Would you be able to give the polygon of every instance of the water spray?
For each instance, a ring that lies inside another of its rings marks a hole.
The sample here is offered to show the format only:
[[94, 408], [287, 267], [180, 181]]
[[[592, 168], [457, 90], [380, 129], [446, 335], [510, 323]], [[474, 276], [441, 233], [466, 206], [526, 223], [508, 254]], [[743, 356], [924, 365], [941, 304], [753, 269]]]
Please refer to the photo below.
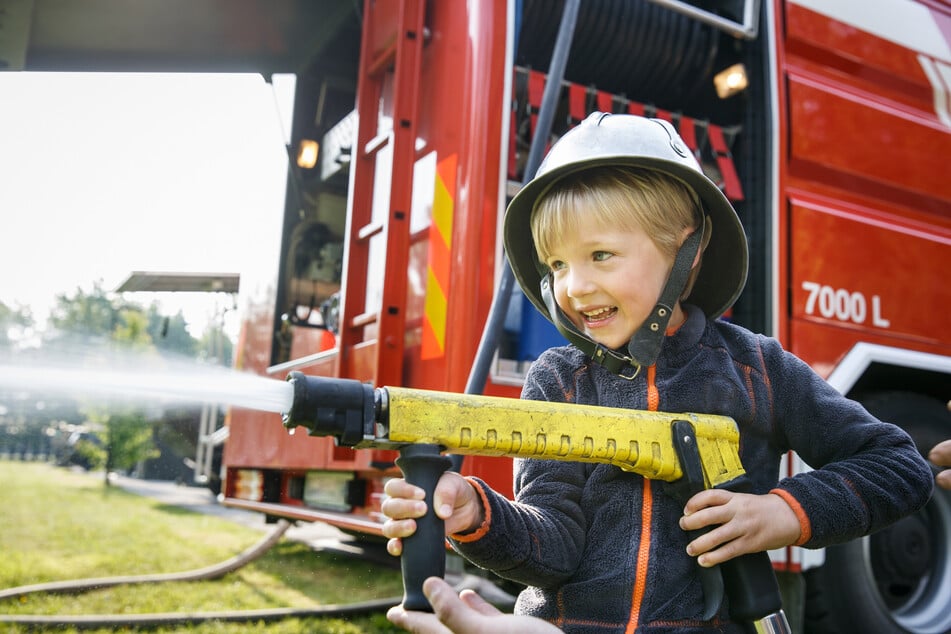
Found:
[[152, 367], [146, 364], [123, 366], [111, 363], [84, 364], [73, 363], [0, 365], [0, 388], [16, 393], [38, 393], [47, 396], [55, 394], [87, 401], [113, 403], [135, 403], [145, 401], [179, 405], [217, 403], [250, 409], [280, 413], [289, 409], [293, 401], [293, 389], [286, 382], [235, 371], [221, 367], [179, 363], [166, 363]]

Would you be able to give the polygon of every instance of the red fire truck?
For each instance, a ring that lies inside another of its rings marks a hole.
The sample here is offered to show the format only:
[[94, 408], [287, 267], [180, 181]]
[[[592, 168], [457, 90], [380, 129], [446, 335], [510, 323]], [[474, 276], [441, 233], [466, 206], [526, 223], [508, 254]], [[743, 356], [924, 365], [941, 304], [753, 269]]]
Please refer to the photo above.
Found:
[[[282, 242], [272, 270], [242, 276], [242, 306], [246, 315], [237, 354], [239, 367], [282, 379], [291, 370], [387, 385], [516, 397], [528, 363], [560, 338], [516, 290], [495, 292], [505, 273], [498, 228], [507, 200], [524, 180], [535, 134], [554, 138], [595, 110], [644, 114], [670, 120], [740, 213], [752, 245], [749, 283], [727, 318], [778, 339], [839, 389], [910, 432], [924, 451], [951, 434], [951, 335], [945, 332], [951, 295], [943, 276], [951, 267], [951, 9], [945, 0], [725, 0], [688, 3], [672, 0], [585, 1], [577, 13], [563, 70], [553, 71], [564, 38], [563, 3], [550, 0], [446, 2], [368, 0], [360, 11], [323, 25], [327, 45], [298, 76], [292, 146], [300, 160], [290, 173]], [[923, 512], [869, 538], [817, 552], [791, 548], [771, 554], [776, 568], [807, 582], [787, 589], [787, 613], [804, 608], [809, 631], [951, 632], [951, 495], [939, 491]], [[380, 536], [382, 484], [396, 473], [393, 451], [349, 449], [326, 439], [287, 435], [274, 415], [236, 409], [230, 413], [224, 461], [224, 503], [273, 516], [327, 522], [360, 536]], [[511, 492], [511, 460], [469, 456], [458, 467]], [[791, 454], [785, 467], [791, 473], [808, 467]]]
[[[568, 21], [570, 0], [199, 0], [155, 2], [30, 0], [0, 3], [0, 69], [295, 73], [296, 85], [288, 185], [279, 243], [262, 236], [253, 261], [271, 263], [241, 272], [242, 330], [235, 361], [240, 369], [282, 379], [291, 371], [397, 386], [517, 397], [526, 368], [540, 351], [561, 339], [509, 282], [498, 229], [506, 203], [533, 169], [533, 152], [596, 110], [643, 114], [672, 121], [708, 173], [735, 204], [751, 245], [750, 280], [726, 318], [777, 338], [840, 390], [911, 433], [923, 451], [951, 435], [951, 335], [945, 332], [951, 293], [942, 275], [951, 268], [951, 8], [947, 0], [585, 0]], [[795, 628], [816, 632], [887, 632], [933, 634], [951, 631], [951, 494], [939, 490], [924, 511], [868, 538], [820, 551], [791, 548], [770, 555], [785, 581], [785, 608]], [[288, 435], [275, 415], [234, 408], [215, 440], [225, 438], [222, 503], [278, 517], [327, 522], [365, 539], [380, 538], [382, 483], [397, 474], [392, 450], [352, 450], [327, 439]], [[456, 467], [511, 492], [511, 459], [468, 456]], [[783, 467], [789, 474], [809, 468], [791, 454]]]
[[[38, 0], [0, 4], [0, 68], [36, 70], [158, 70], [290, 72], [297, 74], [290, 167], [280, 243], [262, 238], [254, 261], [272, 264], [241, 272], [241, 308], [245, 317], [237, 352], [237, 367], [280, 379], [291, 371], [398, 386], [517, 397], [527, 364], [561, 339], [510, 283], [499, 239], [500, 212], [533, 168], [533, 153], [593, 111], [630, 112], [670, 120], [740, 213], [751, 245], [750, 282], [726, 318], [775, 337], [842, 391], [910, 432], [923, 451], [951, 435], [951, 336], [944, 332], [951, 293], [942, 279], [951, 264], [951, 4], [943, 0], [586, 0], [567, 21], [572, 0], [305, 0], [206, 0], [169, 3], [106, 1], [91, 4]], [[796, 627], [802, 610], [809, 631], [951, 632], [951, 494], [939, 490], [924, 511], [876, 535], [819, 552], [791, 548], [770, 554], [785, 580], [787, 611]], [[380, 537], [382, 484], [397, 473], [394, 451], [349, 449], [324, 439], [287, 435], [276, 415], [237, 409], [228, 415], [223, 470], [223, 503], [275, 516], [330, 523], [368, 540]], [[455, 466], [510, 492], [511, 460], [470, 455]], [[809, 468], [791, 454], [783, 468], [790, 473]]]

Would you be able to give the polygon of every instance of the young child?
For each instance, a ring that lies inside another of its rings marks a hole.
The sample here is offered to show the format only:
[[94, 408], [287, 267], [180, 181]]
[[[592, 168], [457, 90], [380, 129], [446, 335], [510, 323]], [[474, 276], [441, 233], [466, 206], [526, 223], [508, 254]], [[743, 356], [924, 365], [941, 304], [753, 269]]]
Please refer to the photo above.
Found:
[[[449, 471], [440, 478], [432, 502], [454, 548], [472, 563], [527, 586], [517, 600], [515, 614], [540, 617], [567, 632], [742, 632], [744, 626], [730, 618], [728, 597], [714, 618], [703, 620], [704, 602], [698, 565], [708, 567], [743, 554], [794, 545], [821, 547], [869, 534], [920, 508], [930, 497], [934, 477], [910, 439], [900, 428], [873, 418], [860, 405], [841, 396], [799, 359], [784, 351], [775, 340], [716, 319], [734, 302], [746, 282], [747, 248], [744, 231], [730, 203], [708, 178], [671, 125], [657, 119], [595, 113], [555, 143], [536, 175], [511, 202], [506, 214], [503, 237], [512, 268], [524, 292], [571, 343], [545, 351], [529, 370], [521, 397], [634, 409], [717, 414], [734, 418], [741, 432], [740, 455], [752, 485], [751, 494], [707, 489], [684, 503], [669, 495], [665, 485], [608, 465], [532, 460], [516, 460], [513, 502], [489, 488], [484, 482]], [[426, 507], [423, 491], [399, 478], [387, 483], [383, 512], [390, 518], [383, 527], [391, 554], [398, 555]], [[815, 470], [779, 481], [779, 458], [789, 450], [795, 450]], [[691, 541], [686, 531], [713, 527]]]

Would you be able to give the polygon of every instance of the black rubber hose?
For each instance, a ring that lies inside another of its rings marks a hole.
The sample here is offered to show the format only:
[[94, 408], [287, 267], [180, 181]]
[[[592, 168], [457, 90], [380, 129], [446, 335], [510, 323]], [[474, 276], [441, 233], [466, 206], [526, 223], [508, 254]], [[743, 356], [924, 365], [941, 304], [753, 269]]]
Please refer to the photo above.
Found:
[[94, 629], [124, 627], [154, 627], [197, 624], [210, 621], [233, 622], [270, 622], [291, 618], [350, 616], [384, 611], [400, 603], [401, 596], [342, 605], [329, 605], [310, 608], [281, 608], [256, 610], [186, 613], [162, 613], [131, 615], [78, 615], [74, 616], [54, 615], [0, 615], [0, 623], [9, 623], [44, 629], [56, 627], [72, 627], [78, 629]]
[[217, 579], [252, 562], [270, 550], [284, 534], [292, 523], [287, 520], [280, 520], [272, 531], [261, 540], [238, 555], [223, 562], [199, 569], [184, 572], [83, 579], [45, 583], [16, 587], [0, 591], [0, 600], [38, 593], [76, 593], [122, 585], [176, 581], [197, 581]]
[[[0, 623], [8, 623], [43, 629], [57, 627], [72, 627], [78, 629], [93, 629], [123, 627], [155, 627], [194, 624], [210, 621], [235, 622], [270, 622], [290, 618], [349, 616], [383, 611], [400, 603], [402, 597], [393, 597], [341, 605], [329, 605], [310, 608], [281, 608], [253, 610], [185, 613], [168, 613], [105, 615], [0, 615]], [[186, 572], [84, 579], [36, 584], [12, 588], [0, 591], [0, 600], [38, 593], [77, 593], [121, 585], [183, 581], [202, 581], [218, 579], [256, 560], [276, 544], [292, 524], [287, 520], [281, 520], [267, 536], [238, 555], [218, 564]]]

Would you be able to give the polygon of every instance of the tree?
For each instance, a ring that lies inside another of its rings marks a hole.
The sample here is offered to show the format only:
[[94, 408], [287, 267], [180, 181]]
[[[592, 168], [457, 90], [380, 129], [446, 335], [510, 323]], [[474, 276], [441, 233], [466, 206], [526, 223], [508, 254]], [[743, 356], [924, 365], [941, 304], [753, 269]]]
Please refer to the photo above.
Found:
[[148, 331], [157, 349], [164, 352], [170, 352], [193, 358], [199, 350], [199, 342], [188, 332], [187, 323], [181, 311], [172, 316], [163, 315], [159, 312], [157, 304], [153, 303], [149, 307], [147, 312], [148, 322]]
[[[102, 431], [99, 432], [105, 452], [106, 485], [110, 483], [109, 474], [118, 469], [128, 470], [142, 461], [159, 455], [153, 444], [153, 429], [146, 417], [139, 409], [130, 407], [112, 407], [108, 412], [94, 411], [89, 412], [91, 420], [100, 424]], [[148, 317], [139, 309], [125, 307], [119, 311], [119, 319], [112, 332], [111, 339], [124, 349], [132, 350], [142, 355], [151, 356], [155, 354], [155, 348], [148, 330]]]
[[19, 338], [17, 334], [23, 335], [28, 332], [35, 324], [32, 313], [28, 307], [19, 306], [15, 308], [9, 307], [0, 300], [0, 350], [11, 348]]
[[148, 328], [148, 317], [139, 309], [126, 307], [119, 311], [119, 319], [111, 333], [111, 339], [124, 348], [148, 355], [156, 350]]
[[[56, 297], [57, 302], [50, 314], [49, 321], [56, 330], [55, 338], [67, 341], [94, 342], [99, 345], [134, 353], [137, 358], [155, 357], [157, 352], [150, 333], [151, 318], [140, 306], [111, 297], [102, 287], [101, 282], [95, 282], [91, 293], [78, 288], [73, 296], [62, 294]], [[153, 426], [140, 408], [124, 405], [113, 405], [107, 408], [87, 405], [80, 408], [92, 426], [102, 452], [101, 460], [106, 470], [106, 485], [112, 471], [131, 468], [141, 461], [155, 456], [157, 452], [152, 442]], [[85, 446], [84, 458], [94, 465], [100, 460], [94, 446]], [[158, 313], [153, 306], [152, 313]]]
[[198, 357], [216, 365], [221, 365], [230, 366], [233, 359], [233, 343], [224, 331], [223, 327], [219, 324], [209, 322], [202, 334], [198, 344]]
[[157, 457], [159, 452], [155, 449], [153, 441], [153, 427], [139, 410], [129, 407], [105, 410], [95, 409], [85, 410], [90, 422], [100, 428], [96, 433], [104, 454], [102, 458], [105, 469], [105, 485], [110, 485], [109, 475], [118, 470], [129, 470], [142, 461], [151, 458]]
[[119, 324], [122, 305], [110, 298], [102, 287], [102, 280], [94, 282], [92, 292], [87, 292], [78, 287], [74, 295], [59, 294], [55, 297], [56, 303], [50, 312], [48, 322], [56, 330], [56, 335], [74, 339], [87, 340], [98, 339], [103, 340], [108, 339]]

